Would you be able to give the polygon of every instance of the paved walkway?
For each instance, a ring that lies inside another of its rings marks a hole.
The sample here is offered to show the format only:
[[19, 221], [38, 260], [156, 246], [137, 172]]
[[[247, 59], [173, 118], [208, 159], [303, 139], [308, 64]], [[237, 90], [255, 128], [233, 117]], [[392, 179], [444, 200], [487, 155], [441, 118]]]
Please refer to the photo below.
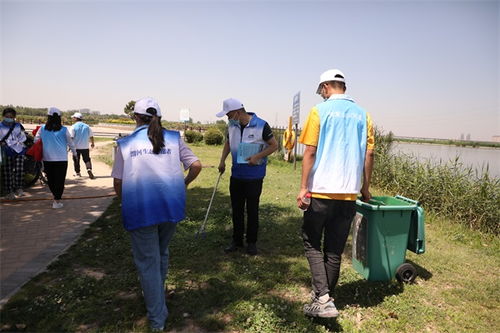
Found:
[[[25, 191], [27, 195], [22, 201], [10, 202], [2, 202], [0, 206], [0, 306], [6, 303], [11, 296], [33, 277], [44, 270], [55, 259], [77, 240], [86, 227], [97, 219], [109, 205], [113, 197], [108, 195], [115, 195], [112, 185], [111, 168], [105, 164], [93, 158], [92, 162], [94, 174], [97, 178], [91, 181], [84, 170], [81, 178], [74, 177], [73, 162], [69, 160], [65, 190], [63, 196], [64, 207], [60, 209], [52, 209], [52, 196], [47, 186], [42, 186], [38, 183]], [[99, 146], [110, 142], [98, 142], [96, 149], [91, 150], [91, 157], [97, 155]], [[104, 196], [97, 198], [80, 198], [92, 196]], [[82, 161], [81, 166], [85, 167]]]

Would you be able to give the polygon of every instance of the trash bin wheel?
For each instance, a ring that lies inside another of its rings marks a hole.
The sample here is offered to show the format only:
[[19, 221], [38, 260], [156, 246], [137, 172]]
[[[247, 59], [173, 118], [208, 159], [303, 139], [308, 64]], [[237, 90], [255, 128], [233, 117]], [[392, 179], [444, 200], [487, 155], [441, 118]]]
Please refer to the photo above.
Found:
[[396, 277], [399, 282], [408, 283], [413, 283], [417, 275], [417, 273], [415, 268], [412, 264], [406, 263], [402, 263], [397, 269], [396, 273]]

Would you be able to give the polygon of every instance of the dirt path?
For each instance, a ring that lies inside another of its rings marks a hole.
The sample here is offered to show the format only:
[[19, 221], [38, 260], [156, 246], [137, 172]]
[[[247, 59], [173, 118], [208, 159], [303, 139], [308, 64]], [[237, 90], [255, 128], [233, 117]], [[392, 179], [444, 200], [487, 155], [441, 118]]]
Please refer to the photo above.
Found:
[[[95, 221], [109, 205], [114, 195], [110, 167], [94, 158], [92, 160], [94, 174], [97, 178], [93, 180], [88, 178], [86, 171], [82, 171], [82, 177], [74, 177], [73, 161], [69, 158], [65, 190], [63, 196], [64, 207], [60, 209], [52, 209], [52, 196], [47, 186], [43, 186], [39, 183], [25, 191], [26, 195], [21, 200], [9, 201], [1, 200], [0, 213], [0, 305], [4, 304], [19, 288], [43, 270], [78, 238], [88, 225]], [[91, 150], [91, 158], [96, 156], [101, 146], [110, 142], [98, 142], [96, 149]]]

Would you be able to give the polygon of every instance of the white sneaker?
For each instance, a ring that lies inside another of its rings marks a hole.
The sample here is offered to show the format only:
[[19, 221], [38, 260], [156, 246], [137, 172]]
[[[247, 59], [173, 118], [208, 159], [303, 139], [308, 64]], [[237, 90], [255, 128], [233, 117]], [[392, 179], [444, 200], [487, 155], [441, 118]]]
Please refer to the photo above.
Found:
[[15, 193], [16, 196], [19, 197], [25, 196], [25, 195], [22, 189], [18, 189]]
[[58, 209], [63, 207], [64, 206], [62, 202], [58, 202], [54, 201], [52, 205], [53, 210], [54, 209]]

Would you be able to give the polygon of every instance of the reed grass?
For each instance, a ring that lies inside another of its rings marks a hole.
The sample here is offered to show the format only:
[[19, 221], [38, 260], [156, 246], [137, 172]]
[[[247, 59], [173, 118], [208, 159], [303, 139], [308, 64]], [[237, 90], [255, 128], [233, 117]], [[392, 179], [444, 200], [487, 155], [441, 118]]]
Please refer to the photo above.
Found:
[[393, 140], [392, 133], [386, 135], [377, 128], [376, 133], [376, 162], [373, 175], [373, 182], [375, 186], [385, 192], [395, 193], [403, 195], [419, 201], [426, 210], [430, 210], [435, 214], [447, 217], [469, 226], [472, 229], [497, 235], [500, 233], [500, 179], [491, 177], [486, 169], [479, 171], [464, 166], [459, 157], [449, 161], [441, 161], [437, 163], [430, 161], [418, 161], [414, 155], [397, 154], [390, 153]]

